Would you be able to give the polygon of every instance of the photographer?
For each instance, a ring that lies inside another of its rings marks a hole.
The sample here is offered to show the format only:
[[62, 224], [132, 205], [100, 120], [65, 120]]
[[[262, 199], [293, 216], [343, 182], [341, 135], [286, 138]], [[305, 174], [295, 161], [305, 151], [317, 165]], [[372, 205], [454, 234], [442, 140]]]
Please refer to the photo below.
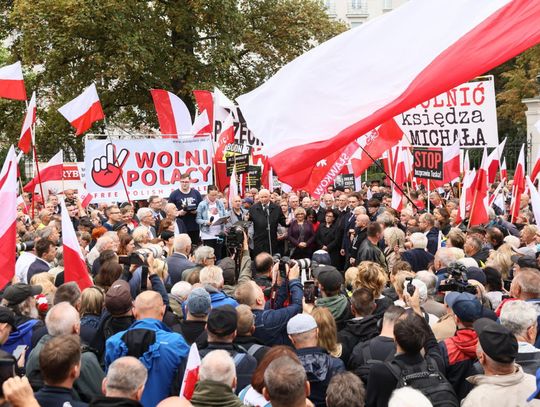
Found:
[[204, 245], [209, 246], [214, 248], [217, 260], [220, 260], [222, 256], [222, 247], [221, 240], [218, 239], [218, 235], [223, 232], [224, 229], [223, 224], [219, 225], [212, 225], [214, 221], [227, 215], [227, 213], [223, 204], [218, 198], [218, 191], [217, 187], [213, 185], [209, 185], [207, 194], [204, 200], [198, 204], [197, 210], [196, 221], [200, 228], [200, 236]]
[[[272, 271], [274, 284], [273, 290], [277, 289], [274, 305], [274, 308], [271, 308], [272, 300], [265, 301], [265, 296], [263, 290], [253, 281], [246, 282], [238, 286], [235, 292], [235, 297], [239, 303], [248, 305], [252, 309], [255, 319], [255, 329], [253, 336], [262, 341], [265, 345], [269, 346], [286, 344], [290, 346], [291, 344], [287, 334], [287, 324], [290, 319], [297, 314], [302, 312], [303, 288], [299, 278], [300, 269], [297, 263], [291, 267], [285, 263], [285, 274], [287, 278], [280, 277], [279, 268], [280, 263], [278, 261], [274, 266]], [[288, 306], [284, 307], [284, 302], [289, 297], [289, 302]]]
[[[228, 295], [233, 295], [236, 286], [246, 281], [250, 281], [252, 277], [251, 266], [251, 259], [249, 255], [248, 238], [245, 230], [242, 230], [243, 237], [241, 249], [237, 247], [238, 242], [234, 242], [236, 247], [228, 248], [232, 250], [230, 256], [223, 258], [218, 265], [223, 271], [224, 280], [225, 284], [223, 290]], [[240, 255], [240, 259], [236, 258]]]
[[[161, 253], [154, 253], [150, 250], [148, 253], [140, 254], [141, 258], [144, 257], [145, 264], [136, 268], [131, 277], [128, 281], [130, 285], [131, 294], [132, 298], [136, 298], [139, 293], [148, 289], [158, 292], [161, 296], [164, 304], [168, 306], [169, 300], [167, 292], [164, 283], [158, 274], [158, 271], [155, 266], [154, 255], [155, 254], [159, 255]], [[157, 250], [158, 246], [152, 246]]]

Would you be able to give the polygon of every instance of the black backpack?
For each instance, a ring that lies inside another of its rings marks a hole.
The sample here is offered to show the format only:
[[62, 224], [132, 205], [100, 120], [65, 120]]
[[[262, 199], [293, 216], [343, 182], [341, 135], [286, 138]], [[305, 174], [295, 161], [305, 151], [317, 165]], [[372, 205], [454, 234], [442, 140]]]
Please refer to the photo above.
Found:
[[419, 391], [427, 397], [434, 407], [459, 407], [460, 405], [452, 385], [449, 382], [439, 371], [436, 364], [431, 358], [428, 357], [419, 364], [413, 365], [406, 365], [400, 361], [394, 359], [390, 362], [384, 362], [397, 381], [396, 389], [407, 386], [409, 386]]
[[362, 365], [357, 367], [354, 371], [355, 374], [361, 378], [365, 385], [367, 385], [370, 370], [373, 365], [388, 362], [392, 360], [395, 356], [395, 352], [390, 352], [385, 360], [378, 360], [373, 358], [371, 348], [371, 340], [369, 340], [360, 344], [361, 348], [361, 352], [363, 361]]

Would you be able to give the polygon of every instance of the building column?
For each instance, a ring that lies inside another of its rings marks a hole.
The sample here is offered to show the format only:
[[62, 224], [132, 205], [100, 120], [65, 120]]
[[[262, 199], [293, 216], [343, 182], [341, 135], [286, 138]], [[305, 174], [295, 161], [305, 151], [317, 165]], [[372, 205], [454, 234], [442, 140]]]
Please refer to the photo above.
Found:
[[540, 147], [540, 125], [536, 126], [534, 125], [540, 121], [540, 96], [533, 98], [523, 99], [522, 101], [527, 107], [526, 113], [527, 127], [527, 138], [530, 142], [530, 154], [527, 161], [527, 169], [526, 173], [529, 174], [535, 163], [533, 162], [537, 156], [538, 150]]

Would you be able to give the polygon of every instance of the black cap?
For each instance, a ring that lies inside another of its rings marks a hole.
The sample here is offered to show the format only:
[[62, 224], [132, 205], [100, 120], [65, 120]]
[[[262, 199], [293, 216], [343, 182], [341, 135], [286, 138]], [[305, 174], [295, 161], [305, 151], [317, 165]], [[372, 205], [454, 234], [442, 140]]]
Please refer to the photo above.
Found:
[[534, 268], [538, 269], [539, 266], [534, 256], [522, 255], [512, 255], [511, 258], [512, 262], [516, 263], [519, 267], [524, 268]]
[[208, 317], [207, 324], [207, 328], [208, 332], [212, 333], [218, 336], [226, 336], [232, 334], [237, 328], [237, 311], [233, 306], [229, 305], [225, 305], [217, 308], [212, 309]]
[[17, 305], [23, 302], [29, 297], [37, 295], [42, 292], [42, 287], [38, 285], [30, 285], [22, 283], [16, 283], [6, 288], [3, 295], [3, 299], [7, 301], [9, 305]]
[[17, 328], [15, 324], [15, 318], [16, 316], [14, 312], [8, 308], [3, 306], [0, 306], [0, 323], [7, 323], [12, 326], [13, 330], [17, 330]]
[[518, 342], [515, 336], [507, 328], [488, 318], [480, 318], [472, 325], [477, 333], [483, 352], [496, 362], [503, 363], [512, 363], [515, 359], [518, 353]]
[[114, 224], [112, 228], [115, 232], [119, 231], [122, 227], [127, 227], [127, 224], [123, 222], [119, 222], [115, 224]]
[[335, 267], [331, 266], [319, 266], [317, 270], [316, 278], [322, 287], [326, 292], [331, 292], [338, 291], [343, 283], [344, 279], [341, 273]]

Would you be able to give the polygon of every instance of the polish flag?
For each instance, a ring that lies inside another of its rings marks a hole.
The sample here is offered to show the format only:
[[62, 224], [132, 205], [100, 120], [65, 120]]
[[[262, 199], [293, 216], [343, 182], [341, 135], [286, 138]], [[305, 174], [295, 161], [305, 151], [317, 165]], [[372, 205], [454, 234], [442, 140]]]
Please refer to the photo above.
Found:
[[[407, 176], [405, 166], [405, 159], [402, 147], [401, 148], [401, 141], [398, 146], [397, 153], [397, 159], [393, 176], [395, 183], [403, 187], [407, 180]], [[392, 182], [392, 196], [391, 207], [399, 212], [403, 209], [403, 200], [404, 196], [401, 190], [397, 188], [395, 184]]]
[[191, 115], [185, 103], [176, 95], [165, 90], [154, 89], [150, 91], [153, 99], [160, 127], [161, 134], [169, 136], [176, 136], [180, 134], [188, 134], [191, 132], [192, 124]]
[[507, 180], [508, 178], [508, 174], [506, 164], [506, 160], [504, 157], [501, 166], [501, 174], [502, 180]]
[[465, 172], [462, 183], [462, 190], [460, 198], [458, 214], [456, 218], [456, 225], [462, 222], [466, 217], [467, 213], [470, 209], [472, 202], [473, 191], [471, 191], [471, 187], [473, 183], [476, 176], [476, 170], [472, 169], [474, 170]]
[[443, 180], [430, 180], [430, 184], [431, 188], [438, 188], [442, 187], [446, 183], [452, 183], [459, 178], [460, 174], [460, 142], [458, 138], [455, 143], [443, 149]]
[[232, 208], [233, 198], [239, 195], [238, 186], [238, 181], [236, 171], [236, 165], [234, 165], [233, 168], [230, 178], [229, 189], [229, 194], [228, 198], [229, 206], [229, 210], [232, 211]]
[[94, 122], [104, 119], [104, 115], [95, 84], [93, 83], [88, 87], [77, 97], [61, 107], [58, 110], [70, 123], [76, 130], [75, 135], [80, 135], [89, 130]]
[[78, 194], [81, 201], [82, 208], [86, 208], [91, 202], [93, 198], [93, 195], [88, 192], [84, 187], [79, 187], [78, 190]]
[[525, 168], [524, 149], [524, 145], [522, 145], [518, 159], [517, 165], [514, 174], [514, 180], [512, 188], [512, 197], [510, 213], [511, 215], [511, 223], [519, 215], [521, 195], [525, 190]]
[[190, 348], [185, 370], [182, 384], [180, 392], [180, 397], [184, 397], [188, 400], [190, 400], [194, 392], [195, 386], [199, 379], [199, 369], [201, 365], [201, 361], [198, 349], [196, 343], [193, 343]]
[[210, 124], [208, 116], [207, 111], [203, 111], [201, 114], [197, 115], [193, 123], [190, 133], [196, 135], [203, 135], [206, 133], [210, 133], [206, 130], [209, 129]]
[[415, 0], [407, 3], [395, 10], [354, 29], [346, 31], [300, 56], [280, 69], [276, 74], [259, 87], [237, 99], [249, 127], [264, 144], [274, 169], [283, 181], [293, 185], [305, 185], [319, 162], [328, 156], [329, 152], [344, 148], [356, 138], [397, 115], [435, 96], [488, 71], [540, 42], [540, 2], [527, 0]]
[[197, 103], [199, 114], [206, 112], [208, 117], [209, 125], [201, 129], [201, 133], [214, 133], [214, 128], [213, 126], [214, 122], [214, 114], [213, 116], [214, 109], [214, 105], [213, 96], [212, 92], [204, 90], [192, 90]]
[[468, 150], [466, 150], [464, 156], [462, 168], [461, 173], [463, 174], [470, 170], [470, 163], [469, 154]]
[[24, 82], [21, 63], [22, 62], [18, 61], [16, 63], [0, 68], [0, 98], [4, 98], [18, 100], [27, 100], [27, 97]]
[[26, 113], [21, 132], [21, 135], [18, 144], [19, 149], [26, 154], [30, 153], [31, 148], [34, 143], [34, 132], [33, 127], [36, 121], [36, 95], [33, 91], [32, 96], [27, 108], [27, 113]]
[[538, 223], [540, 219], [540, 194], [529, 177], [527, 175], [526, 179], [526, 183], [530, 192], [530, 199], [535, 221], [538, 225]]
[[40, 168], [40, 173], [38, 178], [37, 174], [29, 183], [25, 185], [23, 189], [25, 192], [29, 192], [33, 193], [38, 186], [41, 178], [43, 184], [47, 182], [56, 181], [62, 181], [63, 177], [63, 152], [61, 149], [48, 163], [45, 168]]
[[530, 179], [534, 182], [540, 173], [540, 148], [538, 148], [537, 154], [534, 166], [531, 172]]
[[9, 281], [13, 278], [15, 272], [16, 254], [15, 248], [16, 244], [17, 195], [17, 166], [15, 150], [13, 146], [11, 146], [3, 166], [1, 173], [6, 175], [2, 180], [0, 187], [0, 202], [2, 205], [2, 216], [0, 216], [0, 254], [0, 287], [4, 288]]
[[487, 176], [487, 152], [484, 147], [484, 151], [481, 165], [476, 174], [475, 179], [471, 188], [473, 196], [472, 197], [472, 202], [469, 219], [469, 226], [473, 226], [483, 224], [489, 222], [488, 210], [489, 202]]
[[227, 144], [234, 143], [234, 123], [232, 114], [228, 114], [227, 118], [223, 124], [222, 130], [217, 137], [217, 144], [214, 159], [215, 162], [224, 162], [224, 151]]
[[76, 234], [67, 209], [64, 200], [61, 200], [62, 232], [63, 251], [64, 263], [64, 274], [65, 282], [75, 281], [82, 292], [86, 288], [94, 286], [89, 275], [88, 270], [77, 239]]
[[490, 184], [494, 182], [499, 169], [502, 155], [505, 145], [507, 139], [505, 138], [490, 154], [488, 157], [488, 183]]
[[213, 92], [214, 110], [214, 120], [225, 121], [229, 113], [231, 113], [236, 110], [236, 106], [234, 102], [229, 99], [219, 88], [215, 87]]

